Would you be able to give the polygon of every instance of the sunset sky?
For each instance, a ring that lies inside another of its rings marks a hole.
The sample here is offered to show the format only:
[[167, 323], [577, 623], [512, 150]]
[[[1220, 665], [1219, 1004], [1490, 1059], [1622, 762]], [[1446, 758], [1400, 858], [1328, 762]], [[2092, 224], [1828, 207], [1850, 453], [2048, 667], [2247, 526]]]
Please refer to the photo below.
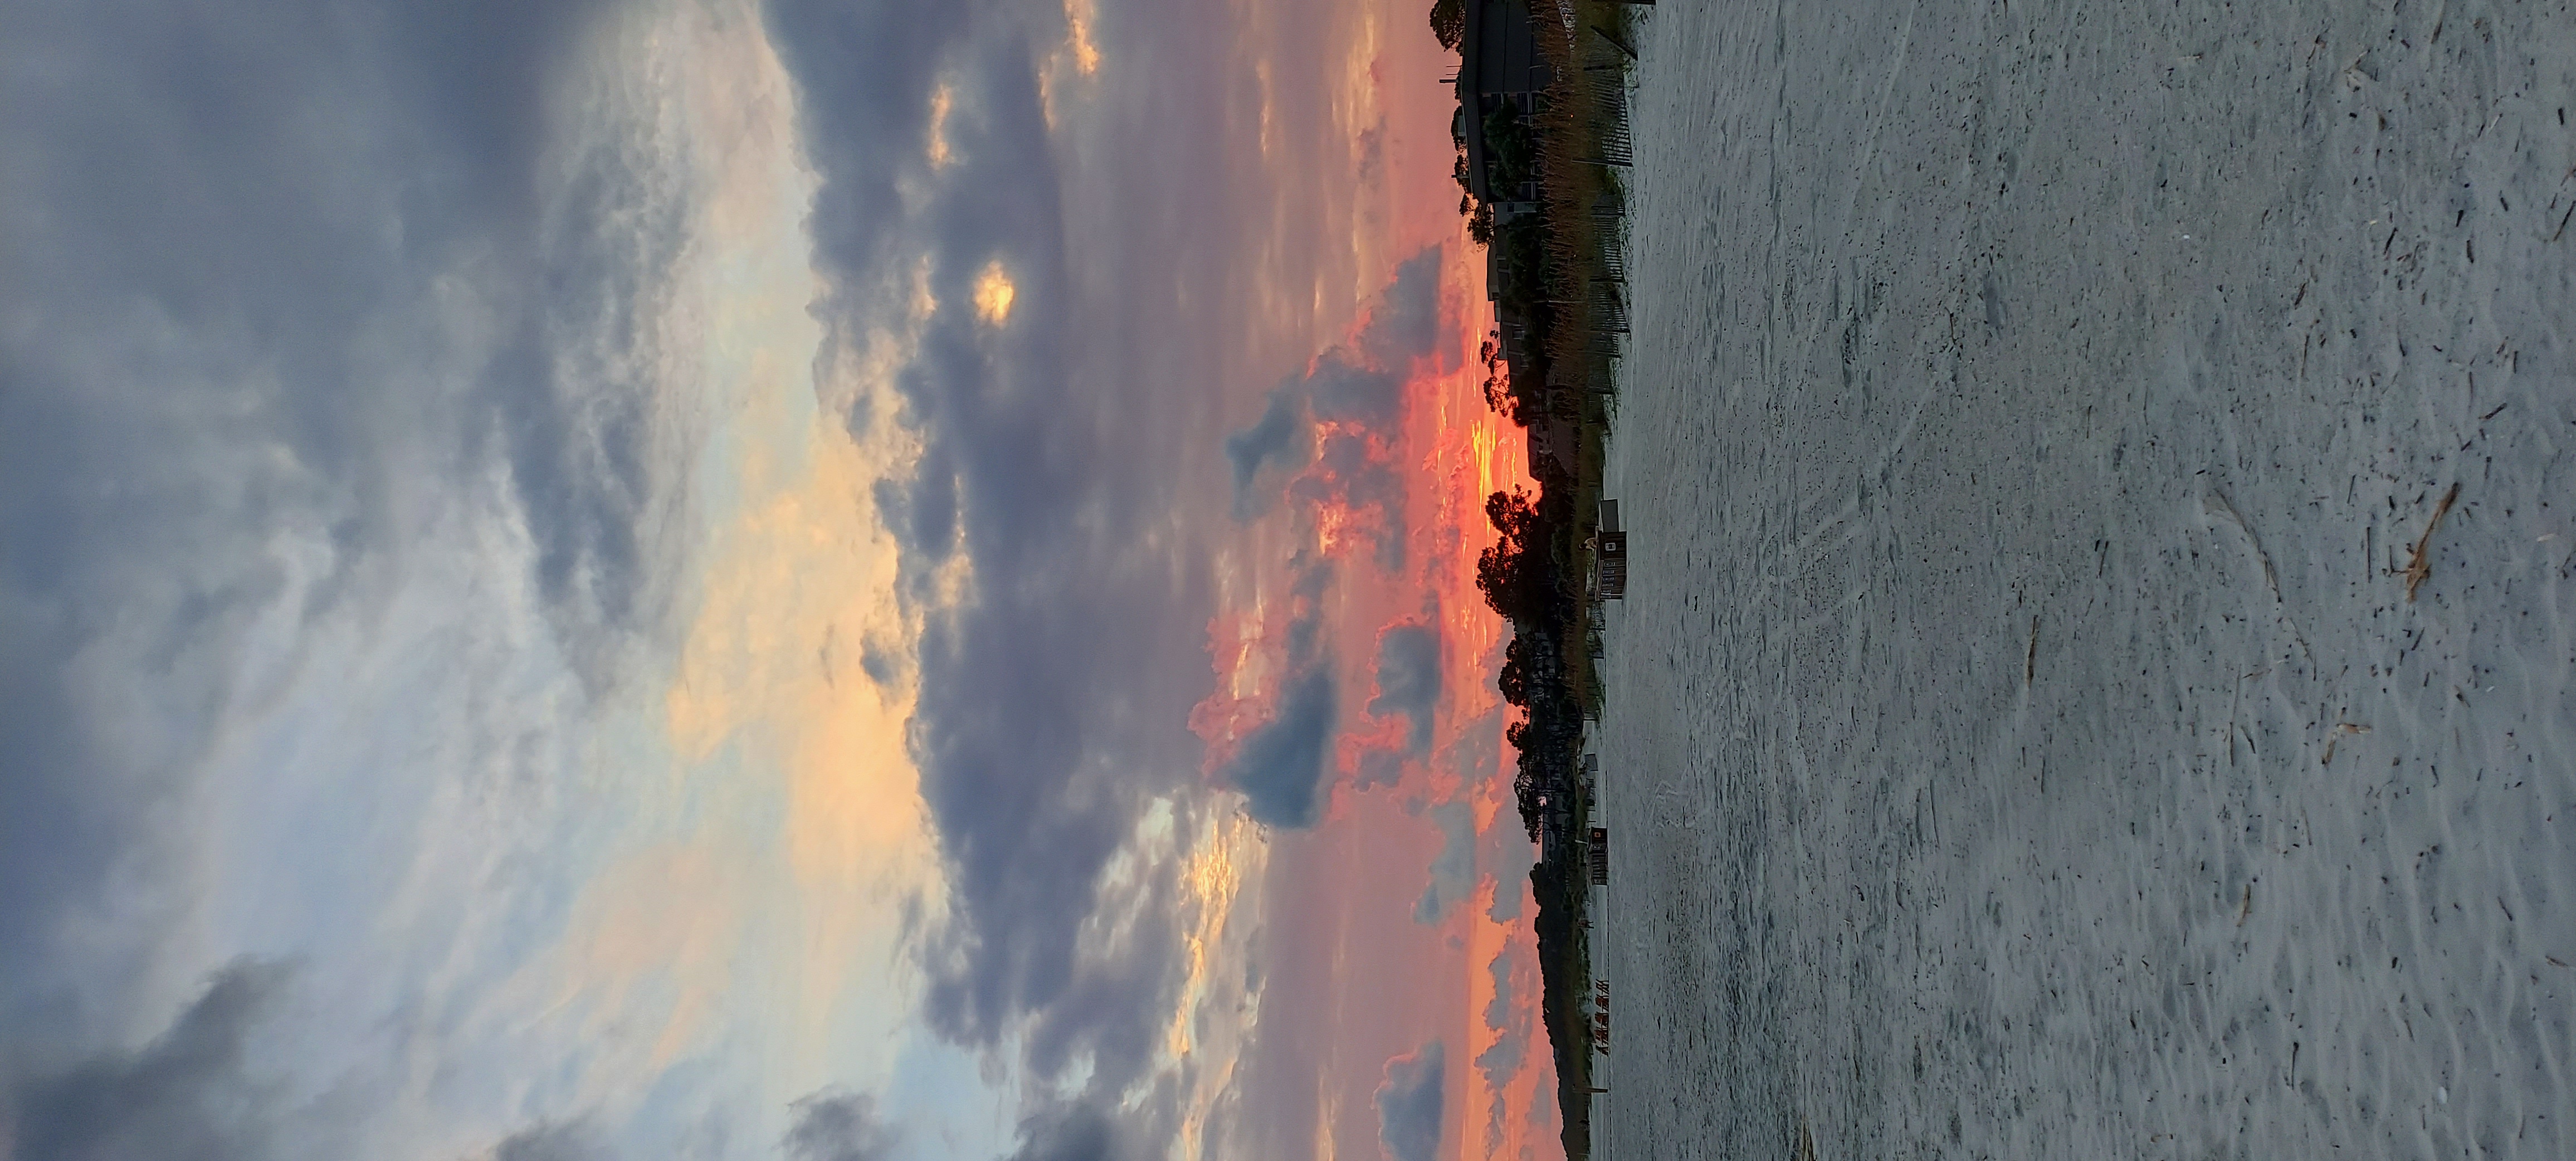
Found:
[[1452, 94], [1419, 0], [511, 1], [33, 0], [0, 27], [0, 531], [0, 1158], [1326, 1158], [1543, 1157], [1559, 1152], [1525, 870], [1492, 674], [1504, 629], [1472, 588], [1486, 493], [1525, 479], [1522, 440], [1483, 406], [1475, 350], [1490, 317], [1450, 176]]

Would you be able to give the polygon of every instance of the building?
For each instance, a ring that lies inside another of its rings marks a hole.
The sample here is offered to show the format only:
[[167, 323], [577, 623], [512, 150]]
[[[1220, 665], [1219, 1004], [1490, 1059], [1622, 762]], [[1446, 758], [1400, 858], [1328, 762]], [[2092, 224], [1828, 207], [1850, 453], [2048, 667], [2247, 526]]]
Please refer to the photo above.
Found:
[[1540, 816], [1538, 830], [1540, 863], [1549, 863], [1568, 854], [1573, 836], [1573, 816], [1571, 798], [1560, 788], [1538, 797]]
[[1570, 477], [1576, 476], [1579, 460], [1580, 429], [1575, 420], [1551, 414], [1536, 418], [1528, 427], [1528, 461], [1535, 476], [1543, 463], [1554, 464], [1554, 470]]
[[[1536, 208], [1539, 196], [1534, 150], [1522, 165], [1513, 158], [1496, 156], [1491, 137], [1509, 138], [1508, 126], [1515, 121], [1527, 126], [1539, 110], [1546, 90], [1554, 81], [1554, 71], [1539, 50], [1529, 0], [1466, 0], [1460, 71], [1456, 83], [1460, 108], [1453, 122], [1453, 137], [1467, 151], [1469, 192], [1492, 210], [1496, 227]], [[1499, 187], [1497, 179], [1519, 178]]]
[[1600, 504], [1596, 533], [1593, 539], [1594, 561], [1593, 594], [1600, 599], [1623, 599], [1626, 573], [1626, 534], [1620, 525], [1616, 500], [1603, 500]]

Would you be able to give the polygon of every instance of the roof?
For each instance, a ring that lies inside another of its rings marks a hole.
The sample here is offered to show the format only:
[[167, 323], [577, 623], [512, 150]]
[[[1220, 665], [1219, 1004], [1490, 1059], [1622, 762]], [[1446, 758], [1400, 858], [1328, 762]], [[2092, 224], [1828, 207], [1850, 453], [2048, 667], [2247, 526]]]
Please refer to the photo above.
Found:
[[1469, 166], [1470, 191], [1479, 202], [1490, 202], [1482, 118], [1486, 96], [1522, 95], [1546, 89], [1553, 82], [1553, 70], [1537, 49], [1528, 0], [1466, 0], [1460, 67], [1456, 84], [1461, 109], [1472, 113], [1463, 126]]
[[1464, 119], [1462, 127], [1469, 174], [1469, 191], [1478, 202], [1488, 201], [1487, 160], [1481, 117], [1482, 107], [1481, 95], [1482, 30], [1486, 5], [1485, 0], [1469, 0], [1465, 5], [1464, 32], [1460, 46], [1461, 62], [1457, 82], [1458, 99]]

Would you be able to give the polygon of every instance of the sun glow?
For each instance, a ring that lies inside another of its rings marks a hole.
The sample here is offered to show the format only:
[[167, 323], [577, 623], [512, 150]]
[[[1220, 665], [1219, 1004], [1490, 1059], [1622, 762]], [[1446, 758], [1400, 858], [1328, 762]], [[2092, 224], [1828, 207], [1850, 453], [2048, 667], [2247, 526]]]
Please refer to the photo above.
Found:
[[988, 264], [976, 280], [973, 289], [973, 300], [977, 314], [987, 324], [998, 327], [1007, 322], [1016, 297], [1016, 286], [998, 259]]

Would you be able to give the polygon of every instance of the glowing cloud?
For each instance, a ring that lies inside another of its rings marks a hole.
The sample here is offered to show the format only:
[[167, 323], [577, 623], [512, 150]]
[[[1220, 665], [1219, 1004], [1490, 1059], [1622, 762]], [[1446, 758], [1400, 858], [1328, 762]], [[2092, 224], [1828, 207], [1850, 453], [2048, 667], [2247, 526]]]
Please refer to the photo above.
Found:
[[928, 130], [927, 158], [934, 168], [943, 168], [953, 159], [946, 134], [946, 124], [953, 105], [953, 92], [950, 85], [943, 83], [935, 89], [931, 97]]
[[998, 259], [987, 265], [975, 281], [973, 292], [973, 299], [978, 316], [987, 324], [998, 327], [1007, 322], [1016, 296], [1016, 286]]
[[1068, 48], [1078, 71], [1086, 77], [1095, 74], [1100, 64], [1100, 53], [1091, 40], [1090, 25], [1095, 12], [1094, 0], [1066, 0], [1065, 6]]

